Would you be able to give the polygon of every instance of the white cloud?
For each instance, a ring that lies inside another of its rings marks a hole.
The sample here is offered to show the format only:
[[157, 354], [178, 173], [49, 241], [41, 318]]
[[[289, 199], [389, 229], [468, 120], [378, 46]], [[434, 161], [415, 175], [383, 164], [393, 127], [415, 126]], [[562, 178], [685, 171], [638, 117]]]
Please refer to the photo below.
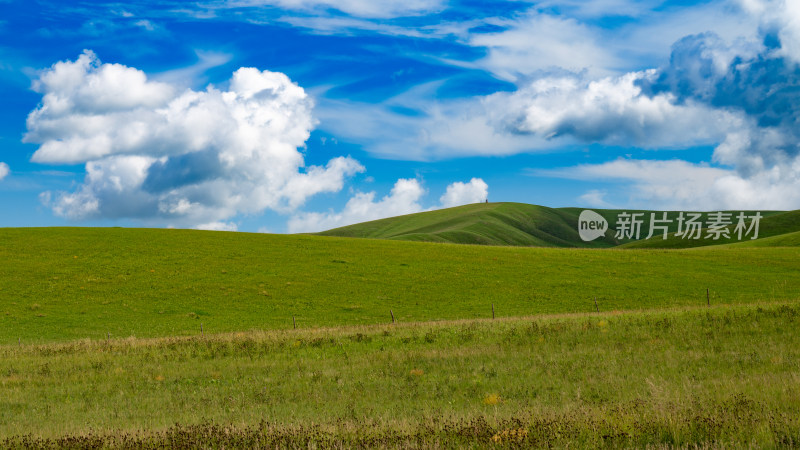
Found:
[[607, 193], [605, 190], [592, 189], [583, 194], [578, 198], [579, 202], [579, 206], [586, 206], [598, 208], [613, 208], [613, 206], [605, 200]]
[[302, 205], [307, 198], [321, 192], [337, 192], [342, 189], [345, 178], [359, 172], [363, 172], [365, 168], [356, 161], [350, 158], [338, 157], [329, 161], [326, 167], [314, 166], [310, 167], [305, 173], [297, 174], [288, 180], [283, 188], [284, 195], [291, 210]]
[[547, 169], [532, 171], [534, 175], [552, 176], [569, 179], [584, 180], [590, 179], [599, 180], [625, 179], [642, 182], [652, 182], [660, 184], [696, 184], [704, 180], [711, 182], [716, 179], [730, 174], [732, 171], [703, 165], [694, 164], [681, 160], [638, 160], [622, 158], [600, 164], [588, 164], [558, 169]]
[[390, 194], [375, 202], [375, 192], [363, 193], [358, 193], [349, 200], [342, 211], [338, 213], [330, 212], [326, 213], [310, 212], [298, 214], [291, 218], [288, 223], [288, 229], [289, 233], [316, 232], [362, 222], [395, 216], [414, 213], [423, 211], [419, 201], [426, 192], [417, 179], [399, 179], [395, 184]]
[[192, 83], [200, 80], [204, 80], [204, 74], [210, 69], [224, 65], [232, 60], [233, 55], [228, 53], [196, 49], [195, 53], [197, 57], [197, 62], [190, 66], [157, 74], [152, 77], [153, 80], [168, 83], [174, 86], [190, 87]]
[[[592, 165], [581, 165], [569, 168], [534, 171], [536, 175], [557, 177], [581, 180], [619, 181], [632, 183], [626, 190], [630, 193], [628, 206], [649, 209], [674, 210], [758, 209], [772, 209], [776, 210], [795, 209], [800, 205], [800, 160], [796, 160], [788, 167], [781, 170], [777, 169], [760, 172], [750, 177], [744, 177], [731, 170], [722, 169], [680, 160], [668, 160], [664, 161], [619, 159], [607, 163]], [[583, 200], [592, 200], [593, 195]]]
[[[425, 160], [471, 155], [499, 155], [548, 150], [584, 142], [653, 149], [716, 146], [712, 160], [722, 168], [676, 161], [634, 163], [629, 161], [571, 170], [572, 174], [632, 182], [635, 192], [632, 198], [643, 208], [652, 205], [703, 208], [798, 208], [798, 166], [797, 124], [794, 118], [796, 71], [775, 57], [785, 56], [792, 62], [794, 24], [800, 22], [794, 8], [783, 2], [753, 1], [763, 7], [754, 14], [768, 17], [767, 11], [784, 11], [780, 21], [748, 17], [717, 1], [700, 8], [723, 18], [721, 25], [711, 28], [723, 34], [707, 33], [689, 36], [675, 43], [670, 63], [662, 69], [631, 72], [598, 78], [589, 71], [579, 75], [557, 70], [537, 72], [533, 78], [524, 75], [539, 66], [504, 75], [518, 84], [518, 90], [469, 99], [430, 101], [439, 85], [433, 83], [397, 96], [377, 106], [332, 108], [323, 113], [323, 126], [330, 126], [356, 141], [360, 141], [369, 152], [386, 157]], [[520, 60], [530, 51], [537, 52], [537, 44], [520, 44], [510, 37], [522, 32], [514, 26], [509, 31], [485, 35], [483, 43], [513, 55], [515, 45], [520, 45]], [[763, 45], [765, 33], [757, 34], [759, 19], [768, 33], [778, 33], [782, 47], [771, 50]], [[695, 13], [682, 15], [694, 32], [703, 30], [709, 19]], [[597, 32], [573, 22], [563, 24], [565, 31], [579, 37]], [[600, 205], [606, 200], [596, 192], [586, 193], [580, 200]], [[397, 107], [419, 113], [402, 115], [394, 112]], [[511, 59], [494, 69], [519, 65]], [[371, 141], [369, 137], [378, 135], [388, 138]], [[765, 78], [763, 72], [770, 70], [774, 77]]]
[[[41, 105], [28, 118], [29, 129], [27, 142], [48, 137], [50, 133], [60, 132], [55, 127], [65, 123], [54, 121], [76, 115], [80, 115], [86, 118], [98, 118], [98, 113], [119, 112], [161, 106], [175, 96], [172, 87], [167, 84], [148, 81], [144, 72], [118, 64], [101, 64], [94, 53], [90, 51], [84, 51], [76, 61], [64, 61], [56, 63], [48, 70], [41, 73], [39, 79], [34, 81], [33, 90], [44, 95]], [[83, 124], [92, 132], [105, 124], [95, 122]]]
[[781, 44], [776, 54], [790, 58], [795, 64], [800, 64], [800, 3], [795, 0], [738, 0], [743, 9], [759, 19], [763, 28], [769, 31], [777, 31]]
[[475, 34], [469, 40], [470, 45], [487, 48], [488, 54], [485, 59], [478, 61], [478, 65], [490, 70], [497, 76], [506, 80], [519, 81], [536, 72], [556, 68], [577, 72], [585, 70], [594, 75], [608, 75], [615, 72], [622, 63], [607, 46], [602, 45], [601, 33], [571, 18], [565, 18], [536, 12], [532, 12], [522, 18], [514, 19], [494, 19], [491, 24], [509, 28], [496, 33]]
[[733, 175], [732, 171], [695, 164], [680, 160], [642, 160], [618, 159], [607, 163], [592, 165], [580, 165], [570, 168], [536, 171], [540, 175], [582, 180], [625, 181], [632, 183], [625, 190], [630, 194], [626, 201], [629, 206], [650, 209], [676, 210], [681, 209], [711, 209], [728, 203], [722, 200], [714, 189], [716, 181]]
[[[312, 212], [298, 213], [288, 221], [288, 229], [290, 233], [309, 232], [316, 232], [373, 220], [425, 211], [420, 202], [426, 191], [417, 179], [399, 179], [395, 184], [390, 194], [377, 201], [375, 199], [375, 192], [357, 193], [349, 200], [341, 212], [335, 212], [331, 211], [326, 213]], [[483, 202], [488, 197], [488, 186], [481, 178], [472, 178], [468, 183], [456, 182], [447, 186], [445, 194], [440, 198], [441, 205], [426, 210], [451, 207], [471, 203]]]
[[644, 15], [656, 7], [662, 4], [664, 0], [595, 0], [591, 1], [579, 0], [544, 0], [536, 2], [536, 6], [541, 9], [550, 9], [555, 8], [569, 16], [585, 18], [596, 18], [620, 16], [621, 17], [638, 17]]
[[384, 0], [380, 1], [368, 0], [229, 0], [217, 6], [234, 8], [249, 7], [271, 6], [286, 9], [313, 12], [324, 12], [329, 9], [334, 9], [355, 17], [374, 18], [388, 18], [414, 16], [437, 11], [444, 7], [444, 0]]
[[[378, 105], [350, 101], [323, 99], [317, 112], [321, 122], [320, 128], [362, 145], [366, 151], [383, 158], [424, 161], [466, 156], [486, 156], [507, 155], [549, 149], [562, 145], [565, 141], [549, 141], [541, 137], [529, 134], [511, 133], [495, 124], [483, 98], [431, 102], [426, 95], [427, 89], [423, 89], [419, 92], [408, 93]], [[418, 115], [399, 114], [393, 109], [398, 106], [418, 110]]]
[[34, 85], [35, 90], [43, 94], [42, 104], [28, 116], [25, 141], [40, 144], [32, 159], [40, 163], [67, 164], [85, 163], [87, 175], [83, 184], [74, 192], [51, 193], [49, 204], [58, 215], [73, 219], [97, 218], [132, 218], [184, 226], [220, 223], [238, 214], [253, 214], [268, 209], [285, 212], [297, 208], [309, 197], [322, 192], [334, 192], [342, 189], [344, 179], [365, 169], [350, 157], [333, 158], [325, 167], [305, 167], [303, 155], [300, 151], [316, 122], [311, 114], [312, 102], [303, 89], [283, 74], [243, 67], [234, 72], [226, 92], [210, 85], [204, 92], [178, 88], [170, 83], [149, 80], [140, 70], [116, 64], [103, 64], [88, 50], [75, 61], [60, 62], [42, 73]]
[[367, 32], [395, 36], [402, 36], [418, 38], [429, 37], [440, 37], [438, 30], [421, 29], [387, 24], [376, 20], [346, 16], [321, 16], [285, 16], [276, 20], [298, 28], [307, 28], [317, 34], [328, 35], [352, 35]]
[[487, 98], [488, 111], [497, 116], [497, 127], [516, 133], [529, 133], [548, 140], [568, 136], [584, 141], [628, 146], [657, 147], [684, 147], [701, 144], [713, 144], [724, 138], [726, 131], [743, 120], [739, 115], [688, 101], [683, 104], [676, 104], [674, 95], [667, 93], [650, 96], [643, 94], [639, 82], [657, 77], [657, 71], [633, 72], [619, 77], [610, 77], [592, 81], [570, 76], [544, 78], [533, 81], [516, 92], [495, 94]]
[[0, 180], [2, 180], [10, 173], [10, 169], [8, 165], [4, 162], [0, 162]]
[[644, 62], [652, 66], [667, 64], [671, 46], [677, 41], [689, 35], [711, 32], [719, 36], [728, 44], [745, 44], [760, 43], [758, 19], [734, 6], [730, 0], [716, 0], [710, 2], [694, 5], [690, 7], [653, 11], [645, 14], [638, 20], [622, 27], [611, 37], [609, 44], [620, 57], [640, 64]]
[[[616, 75], [649, 67], [655, 67], [667, 62], [671, 44], [688, 35], [709, 32], [717, 34], [731, 44], [739, 40], [758, 41], [759, 19], [742, 11], [730, 0], [714, 0], [690, 6], [665, 8], [662, 0], [607, 0], [593, 1], [571, 0], [545, 0], [536, 2], [527, 13], [515, 18], [488, 18], [485, 23], [507, 28], [497, 33], [469, 33], [465, 38], [461, 33], [453, 32], [469, 45], [487, 48], [487, 57], [477, 61], [474, 65], [491, 71], [500, 78], [519, 82], [529, 75], [558, 68], [576, 73], [584, 71], [593, 78]], [[610, 30], [596, 24], [599, 18], [633, 17], [637, 20], [628, 20]]]
[[[741, 113], [725, 109], [718, 109], [690, 100], [680, 104], [670, 92], [651, 96], [643, 93], [640, 84], [657, 76], [658, 72], [651, 70], [592, 80], [573, 74], [553, 75], [525, 82], [515, 92], [502, 92], [483, 97], [431, 102], [439, 83], [421, 86], [376, 105], [338, 100], [324, 100], [318, 112], [323, 129], [362, 144], [367, 151], [380, 157], [426, 161], [465, 156], [492, 156], [547, 151], [578, 143], [593, 142], [626, 146], [682, 148], [699, 145], [713, 145], [724, 140], [729, 129], [740, 129], [747, 124]], [[396, 107], [420, 112], [415, 115], [397, 114]]]
[[445, 194], [440, 199], [442, 206], [446, 208], [485, 201], [488, 197], [488, 185], [481, 179], [477, 178], [473, 178], [467, 183], [459, 182], [455, 182], [447, 186]]
[[152, 31], [156, 30], [157, 26], [152, 22], [148, 20], [139, 20], [134, 23], [134, 25], [143, 28], [148, 31]]
[[238, 231], [238, 227], [235, 223], [229, 222], [210, 222], [212, 223], [201, 224], [194, 227], [199, 230], [216, 231]]

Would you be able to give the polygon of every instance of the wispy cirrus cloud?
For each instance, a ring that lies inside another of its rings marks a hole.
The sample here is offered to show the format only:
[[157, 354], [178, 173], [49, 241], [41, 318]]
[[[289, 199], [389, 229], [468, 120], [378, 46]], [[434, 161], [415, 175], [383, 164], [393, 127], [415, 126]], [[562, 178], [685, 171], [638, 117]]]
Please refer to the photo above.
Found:
[[491, 19], [488, 23], [503, 28], [500, 32], [472, 34], [468, 39], [468, 45], [487, 49], [487, 56], [475, 63], [501, 78], [511, 81], [523, 80], [538, 72], [556, 70], [576, 72], [586, 71], [591, 74], [608, 75], [617, 71], [622, 64], [613, 50], [604, 43], [604, 32], [600, 29], [583, 24], [573, 18], [551, 15], [533, 10], [519, 17], [504, 19]]
[[[536, 176], [565, 178], [574, 180], [623, 183], [625, 187], [620, 198], [627, 206], [648, 209], [683, 210], [743, 209], [767, 209], [780, 210], [795, 209], [800, 203], [800, 164], [795, 163], [791, 173], [781, 173], [777, 171], [764, 171], [749, 177], [742, 177], [734, 171], [679, 160], [641, 160], [619, 159], [607, 163], [583, 165], [563, 168], [535, 170], [529, 173]], [[609, 207], [604, 194], [600, 196], [598, 190], [594, 189], [581, 196], [580, 200], [593, 207]]]
[[436, 12], [444, 8], [447, 3], [443, 0], [387, 0], [378, 2], [370, 0], [225, 0], [208, 3], [206, 7], [219, 9], [228, 8], [242, 8], [267, 7], [301, 11], [309, 13], [326, 13], [333, 10], [356, 17], [371, 18], [388, 18], [414, 16]]

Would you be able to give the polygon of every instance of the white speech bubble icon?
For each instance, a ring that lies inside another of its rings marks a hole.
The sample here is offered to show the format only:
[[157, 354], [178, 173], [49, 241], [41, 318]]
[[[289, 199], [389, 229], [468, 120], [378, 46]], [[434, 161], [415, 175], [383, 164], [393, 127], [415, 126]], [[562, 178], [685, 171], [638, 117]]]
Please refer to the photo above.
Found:
[[604, 235], [608, 227], [608, 223], [604, 217], [591, 210], [585, 210], [581, 212], [578, 221], [578, 228], [579, 234], [582, 240], [587, 242], [592, 241]]

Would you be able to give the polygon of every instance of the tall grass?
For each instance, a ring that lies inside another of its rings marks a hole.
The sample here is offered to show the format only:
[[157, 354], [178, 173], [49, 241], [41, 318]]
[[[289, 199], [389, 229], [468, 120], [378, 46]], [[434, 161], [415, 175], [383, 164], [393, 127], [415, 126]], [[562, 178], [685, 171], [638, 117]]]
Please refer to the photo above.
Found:
[[548, 446], [722, 446], [791, 447], [800, 445], [800, 304], [792, 303], [627, 313], [588, 314], [507, 319], [238, 333], [177, 338], [88, 340], [43, 345], [0, 346], [0, 438], [5, 446], [66, 445], [71, 441], [121, 447], [132, 446], [225, 447], [324, 446], [451, 447], [501, 445]]

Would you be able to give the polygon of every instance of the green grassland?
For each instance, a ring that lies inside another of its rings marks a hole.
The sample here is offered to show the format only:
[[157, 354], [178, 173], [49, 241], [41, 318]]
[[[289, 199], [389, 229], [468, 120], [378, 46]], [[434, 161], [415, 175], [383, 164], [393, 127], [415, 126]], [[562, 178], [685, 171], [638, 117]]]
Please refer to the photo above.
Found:
[[688, 249], [591, 249], [472, 245], [305, 235], [276, 235], [178, 230], [53, 228], [45, 229], [0, 229], [0, 410], [0, 448], [376, 448], [452, 448], [497, 446], [600, 447], [795, 447], [800, 445], [800, 253], [797, 234], [788, 232], [749, 242]]
[[739, 247], [800, 247], [800, 231], [797, 232], [787, 233], [760, 239], [730, 244]]
[[498, 317], [595, 311], [595, 296], [602, 311], [705, 305], [707, 288], [712, 303], [735, 304], [800, 298], [800, 247], [747, 248], [743, 247], [672, 250], [599, 250], [473, 246], [345, 238], [167, 230], [62, 228], [58, 229], [2, 229], [0, 237], [0, 343], [40, 343], [84, 338], [181, 336], [199, 334], [201, 325], [210, 333], [292, 328], [293, 316], [299, 328], [384, 323], [391, 321], [390, 310], [400, 322], [463, 319], [491, 317], [492, 303]]
[[62, 447], [189, 448], [360, 447], [451, 448], [501, 446], [592, 447], [665, 446], [715, 448], [745, 447], [762, 448], [800, 446], [800, 307], [796, 303], [700, 307], [692, 309], [449, 322], [240, 333], [186, 338], [83, 340], [66, 343], [0, 347], [0, 444], [4, 447]]
[[[528, 204], [502, 203], [482, 203], [389, 218], [347, 226], [323, 232], [318, 235], [348, 237], [469, 244], [550, 247], [604, 248], [618, 246], [622, 248], [687, 248], [732, 243], [738, 241], [736, 236], [715, 240], [708, 237], [704, 229], [701, 239], [683, 239], [674, 235], [678, 230], [677, 213], [673, 212], [670, 217], [673, 221], [669, 226], [670, 233], [666, 240], [660, 235], [646, 240], [649, 230], [651, 211], [598, 209], [594, 210], [608, 221], [609, 228], [605, 236], [590, 242], [583, 242], [578, 233], [578, 219], [583, 208], [551, 208]], [[762, 216], [759, 237], [768, 237], [800, 231], [800, 211], [760, 211]], [[642, 214], [641, 240], [617, 239], [614, 231], [618, 215], [623, 212]], [[755, 211], [743, 211], [750, 217]], [[732, 214], [734, 221], [738, 211]]]

